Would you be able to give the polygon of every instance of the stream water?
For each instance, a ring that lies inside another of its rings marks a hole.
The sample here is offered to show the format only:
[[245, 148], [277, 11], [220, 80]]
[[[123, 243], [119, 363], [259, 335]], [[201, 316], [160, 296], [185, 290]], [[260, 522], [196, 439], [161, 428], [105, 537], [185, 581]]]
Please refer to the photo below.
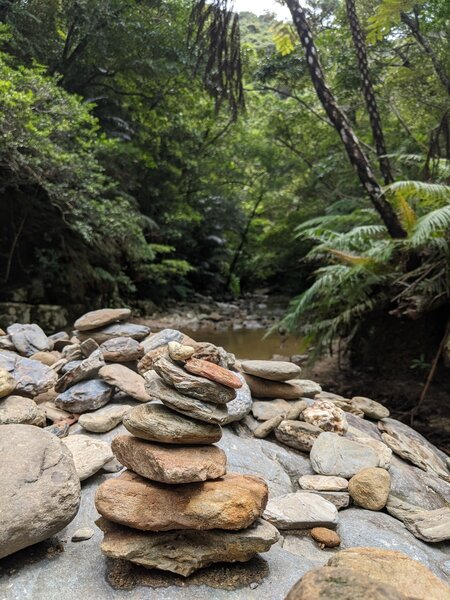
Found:
[[296, 354], [301, 354], [305, 352], [304, 344], [302, 342], [302, 338], [292, 336], [288, 337], [277, 334], [271, 334], [265, 338], [267, 331], [264, 329], [239, 329], [235, 330], [231, 329], [216, 331], [199, 329], [195, 331], [183, 329], [183, 332], [200, 342], [207, 341], [223, 347], [228, 351], [234, 354], [239, 358], [256, 359], [270, 359], [275, 354], [289, 357]]

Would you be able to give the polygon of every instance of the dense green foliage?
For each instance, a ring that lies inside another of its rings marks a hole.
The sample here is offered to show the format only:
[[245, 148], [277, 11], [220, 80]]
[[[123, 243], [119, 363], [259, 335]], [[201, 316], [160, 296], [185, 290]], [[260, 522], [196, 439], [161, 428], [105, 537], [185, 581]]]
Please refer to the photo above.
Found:
[[[27, 2], [0, 0], [1, 37], [0, 42], [0, 133], [2, 137], [0, 179], [0, 269], [3, 298], [10, 298], [16, 288], [25, 289], [27, 300], [95, 304], [187, 297], [193, 290], [222, 297], [263, 286], [297, 297], [282, 326], [309, 334], [319, 351], [338, 337], [353, 335], [370, 314], [382, 312], [413, 319], [448, 302], [450, 108], [446, 77], [450, 72], [449, 5], [445, 0], [362, 0], [356, 4], [362, 27], [366, 31], [369, 66], [395, 183], [384, 191], [407, 235], [403, 240], [392, 240], [350, 166], [339, 135], [330, 123], [314, 89], [297, 33], [289, 23], [278, 24], [272, 15], [240, 14], [240, 23], [246, 111], [238, 115], [223, 103], [219, 107], [210, 93], [213, 81], [200, 72], [203, 60], [188, 42], [192, 0], [31, 0]], [[380, 181], [369, 116], [361, 91], [361, 80], [343, 0], [308, 3], [308, 18], [328, 83], [360, 141]]]

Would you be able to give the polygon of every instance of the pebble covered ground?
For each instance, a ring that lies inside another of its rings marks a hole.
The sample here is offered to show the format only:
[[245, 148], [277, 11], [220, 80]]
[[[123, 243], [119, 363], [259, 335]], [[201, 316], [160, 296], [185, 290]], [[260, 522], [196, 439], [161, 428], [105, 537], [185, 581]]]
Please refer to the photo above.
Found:
[[450, 459], [414, 430], [389, 417], [388, 409], [373, 399], [362, 397], [345, 398], [322, 390], [317, 382], [302, 379], [300, 366], [286, 361], [244, 360], [208, 342], [199, 343], [174, 328], [152, 333], [147, 326], [131, 323], [129, 309], [94, 310], [75, 321], [73, 335], [61, 332], [48, 337], [38, 325], [14, 324], [0, 332], [0, 456], [3, 467], [0, 478], [0, 598], [69, 599], [81, 597], [112, 598], [212, 598], [230, 598], [311, 599], [320, 598], [450, 598]]

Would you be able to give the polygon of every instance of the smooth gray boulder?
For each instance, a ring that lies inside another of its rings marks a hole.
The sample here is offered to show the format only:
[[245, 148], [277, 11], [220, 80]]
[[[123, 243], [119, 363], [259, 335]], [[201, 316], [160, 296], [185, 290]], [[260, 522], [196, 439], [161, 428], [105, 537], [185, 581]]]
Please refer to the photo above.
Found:
[[284, 361], [264, 360], [246, 360], [241, 362], [241, 368], [245, 373], [269, 380], [282, 382], [287, 381], [296, 377], [301, 374], [301, 368], [297, 365], [293, 363]]
[[37, 427], [26, 425], [0, 425], [0, 455], [1, 459], [0, 480], [0, 558], [53, 536], [71, 522], [77, 512], [80, 500], [80, 486], [74, 463], [70, 453], [57, 437]]
[[119, 337], [117, 338], [113, 338], [104, 342], [100, 347], [103, 357], [106, 362], [130, 362], [138, 360], [144, 356], [144, 348], [139, 342], [129, 337]]
[[346, 478], [351, 477], [364, 468], [380, 466], [380, 457], [374, 448], [348, 439], [331, 432], [323, 432], [314, 443], [310, 455], [311, 463], [314, 470], [319, 474], [340, 476]]
[[423, 509], [432, 510], [450, 506], [450, 484], [445, 481], [432, 472], [426, 472], [418, 468], [413, 466], [399, 458], [394, 456], [389, 470], [391, 478], [391, 487], [386, 507], [387, 511], [392, 515], [401, 520], [411, 514]]

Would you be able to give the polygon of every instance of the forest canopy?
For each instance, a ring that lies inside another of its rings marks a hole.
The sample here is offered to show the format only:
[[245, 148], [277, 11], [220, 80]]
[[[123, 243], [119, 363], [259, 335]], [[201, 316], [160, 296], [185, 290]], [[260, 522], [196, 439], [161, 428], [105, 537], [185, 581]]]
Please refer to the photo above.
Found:
[[262, 286], [295, 298], [282, 326], [309, 335], [320, 351], [339, 337], [356, 335], [365, 321], [380, 313], [396, 318], [418, 319], [449, 304], [450, 153], [450, 6], [446, 0], [329, 0], [301, 5], [295, 0], [287, 1], [293, 21], [278, 23], [274, 15], [241, 13], [238, 19], [226, 12], [226, 2], [205, 3], [188, 0], [0, 0], [0, 267], [3, 301], [22, 289], [28, 302], [81, 303], [89, 306], [188, 298], [194, 291], [224, 299]]

